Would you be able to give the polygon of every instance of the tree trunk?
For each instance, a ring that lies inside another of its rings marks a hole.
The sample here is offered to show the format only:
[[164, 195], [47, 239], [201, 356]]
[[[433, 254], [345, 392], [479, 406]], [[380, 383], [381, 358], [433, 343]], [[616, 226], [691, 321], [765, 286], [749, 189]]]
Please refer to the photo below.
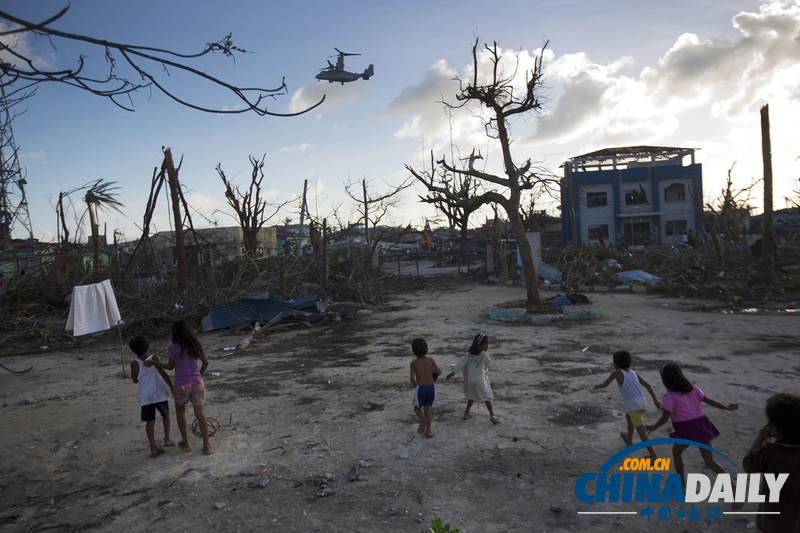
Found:
[[188, 288], [188, 275], [186, 263], [185, 246], [185, 242], [182, 219], [180, 209], [179, 183], [170, 148], [164, 149], [164, 165], [166, 166], [168, 181], [171, 193], [173, 214], [175, 227], [175, 252], [177, 263], [177, 287], [179, 292], [185, 293]]
[[522, 263], [523, 276], [526, 288], [526, 307], [530, 308], [541, 304], [542, 300], [538, 284], [531, 246], [528, 240], [522, 220], [517, 209], [509, 209], [509, 206], [504, 206], [506, 210], [516, 241]]
[[709, 230], [716, 257], [718, 262], [721, 267], [725, 267], [724, 256], [722, 246], [720, 242], [719, 233], [717, 227], [717, 220], [713, 223], [709, 223], [707, 226]]
[[763, 242], [761, 260], [761, 275], [771, 281], [774, 279], [775, 252], [776, 249], [774, 231], [773, 198], [773, 181], [771, 157], [771, 148], [769, 114], [768, 105], [764, 105], [761, 109], [762, 152], [764, 175], [764, 217]]
[[321, 281], [321, 285], [323, 288], [327, 287], [328, 279], [327, 249], [329, 235], [328, 237], [327, 219], [323, 219], [322, 230], [322, 245], [321, 264], [320, 266], [321, 270], [320, 275]]
[[95, 272], [99, 271], [101, 266], [100, 261], [99, 238], [99, 229], [93, 209], [91, 204], [88, 209], [92, 236], [92, 247], [93, 267], [93, 271]]
[[364, 209], [364, 236], [366, 245], [364, 251], [364, 262], [363, 269], [364, 267], [363, 278], [364, 280], [368, 279], [371, 270], [372, 256], [373, 253], [371, 243], [369, 231], [369, 222], [368, 213], [369, 205], [365, 178], [362, 182]]

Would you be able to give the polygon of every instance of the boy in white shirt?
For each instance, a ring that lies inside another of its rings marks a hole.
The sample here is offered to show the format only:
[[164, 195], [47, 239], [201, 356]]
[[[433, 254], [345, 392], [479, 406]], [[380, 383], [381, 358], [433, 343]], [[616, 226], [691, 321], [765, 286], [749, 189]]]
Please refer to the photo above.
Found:
[[133, 383], [138, 383], [141, 408], [141, 420], [146, 422], [146, 433], [149, 441], [151, 458], [165, 453], [164, 449], [157, 446], [155, 440], [155, 432], [156, 410], [161, 414], [164, 426], [164, 447], [176, 446], [174, 442], [170, 440], [170, 429], [171, 425], [168, 402], [172, 388], [171, 380], [165, 371], [152, 364], [145, 364], [155, 357], [149, 354], [149, 340], [143, 336], [135, 336], [129, 342], [129, 346], [137, 357], [131, 364], [131, 375]]
[[[642, 378], [629, 368], [633, 359], [629, 352], [621, 350], [613, 353], [613, 364], [615, 371], [610, 374], [606, 381], [601, 384], [594, 386], [592, 390], [596, 390], [607, 387], [612, 381], [616, 381], [625, 406], [627, 423], [627, 433], [620, 433], [627, 446], [631, 446], [634, 428], [643, 442], [649, 440], [648, 436], [644, 429], [643, 413], [646, 408], [646, 401], [641, 388], [645, 387], [653, 399], [656, 408], [660, 408], [660, 403], [650, 385]], [[652, 460], [657, 457], [652, 447], [647, 448]]]

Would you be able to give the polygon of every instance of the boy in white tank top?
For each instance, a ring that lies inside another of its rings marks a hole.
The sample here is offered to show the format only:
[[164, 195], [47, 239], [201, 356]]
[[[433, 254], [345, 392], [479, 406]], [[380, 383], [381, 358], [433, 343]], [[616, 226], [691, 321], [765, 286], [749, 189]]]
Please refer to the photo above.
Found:
[[[632, 357], [629, 352], [621, 350], [613, 353], [613, 363], [615, 371], [610, 374], [606, 381], [601, 384], [594, 386], [592, 390], [596, 390], [607, 387], [611, 382], [616, 380], [625, 406], [627, 425], [627, 434], [621, 431], [620, 435], [627, 445], [631, 447], [634, 428], [643, 442], [649, 440], [648, 436], [644, 429], [643, 413], [646, 408], [646, 401], [641, 388], [645, 387], [653, 399], [656, 409], [660, 408], [660, 403], [650, 385], [642, 378], [630, 369]], [[652, 460], [657, 457], [652, 447], [647, 448]]]
[[131, 375], [133, 383], [138, 383], [141, 408], [141, 420], [146, 423], [146, 433], [149, 441], [151, 458], [165, 453], [164, 449], [157, 446], [155, 440], [155, 432], [156, 410], [161, 414], [164, 426], [164, 447], [176, 446], [174, 442], [170, 440], [170, 431], [169, 400], [172, 383], [165, 371], [148, 362], [155, 356], [148, 356], [149, 342], [144, 336], [135, 336], [129, 342], [129, 346], [137, 357], [131, 364]]

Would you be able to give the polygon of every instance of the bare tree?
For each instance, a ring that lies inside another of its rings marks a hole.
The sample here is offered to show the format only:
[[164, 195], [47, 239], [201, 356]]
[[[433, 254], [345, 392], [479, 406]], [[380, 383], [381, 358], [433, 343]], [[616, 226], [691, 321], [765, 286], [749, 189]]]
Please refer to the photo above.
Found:
[[[421, 201], [432, 205], [446, 217], [450, 228], [459, 228], [462, 244], [466, 246], [468, 242], [468, 224], [470, 216], [481, 206], [470, 205], [466, 200], [478, 195], [480, 182], [475, 177], [468, 174], [456, 174], [445, 171], [440, 174], [439, 182], [440, 186], [454, 193], [455, 199], [438, 191], [429, 189], [426, 196], [420, 196]], [[473, 150], [472, 157], [476, 159], [482, 158], [479, 152], [476, 156]], [[434, 158], [433, 151], [431, 151], [431, 166], [434, 167]]]
[[227, 202], [235, 212], [243, 234], [243, 242], [246, 254], [252, 254], [258, 251], [259, 247], [258, 235], [261, 229], [268, 220], [275, 216], [284, 204], [276, 207], [274, 212], [268, 216], [264, 213], [269, 205], [263, 196], [261, 187], [264, 177], [263, 170], [266, 154], [260, 160], [249, 155], [249, 160], [252, 167], [250, 185], [243, 193], [238, 186], [234, 187], [223, 171], [219, 163], [216, 169], [226, 188], [225, 196]]
[[[526, 286], [526, 303], [528, 307], [539, 305], [542, 301], [538, 286], [532, 251], [520, 213], [521, 192], [538, 188], [555, 189], [559, 180], [545, 168], [534, 166], [529, 158], [520, 165], [516, 164], [512, 155], [509, 121], [516, 116], [539, 111], [542, 105], [540, 93], [543, 89], [542, 53], [538, 55], [531, 70], [525, 72], [525, 83], [522, 92], [516, 92], [514, 82], [519, 72], [519, 57], [517, 57], [516, 67], [510, 75], [505, 74], [501, 65], [502, 55], [495, 41], [492, 47], [483, 45], [489, 56], [489, 64], [485, 69], [478, 63], [478, 42], [477, 38], [472, 48], [473, 62], [473, 76], [471, 82], [458, 77], [460, 89], [456, 96], [456, 103], [445, 103], [447, 107], [456, 108], [475, 102], [489, 111], [489, 119], [483, 119], [487, 136], [498, 141], [501, 149], [505, 176], [492, 174], [475, 168], [476, 153], [470, 155], [466, 168], [459, 170], [442, 158], [429, 170], [418, 171], [407, 165], [409, 172], [429, 190], [447, 197], [454, 203], [472, 209], [494, 202], [505, 210], [514, 233], [522, 261], [523, 275]], [[448, 187], [444, 177], [447, 173], [474, 178], [481, 181], [487, 188], [486, 192], [465, 199]]]
[[371, 191], [367, 179], [363, 179], [359, 182], [350, 182], [345, 185], [346, 194], [356, 203], [356, 210], [360, 216], [358, 221], [363, 223], [364, 251], [362, 267], [362, 275], [364, 279], [369, 278], [373, 257], [380, 242], [389, 235], [386, 229], [378, 229], [380, 224], [389, 213], [391, 209], [397, 206], [400, 201], [400, 193], [411, 185], [411, 181], [407, 180], [400, 185], [393, 187], [387, 192], [378, 192]]
[[724, 243], [720, 240], [723, 234], [726, 240], [733, 238], [739, 233], [749, 213], [753, 190], [762, 181], [754, 179], [746, 187], [738, 188], [733, 188], [732, 174], [735, 163], [728, 169], [726, 185], [721, 191], [718, 197], [706, 203], [704, 210], [699, 207], [699, 199], [693, 198], [696, 208], [702, 218], [706, 232], [710, 238], [714, 249], [716, 259], [720, 265], [724, 265]]
[[[229, 58], [246, 51], [234, 45], [231, 34], [215, 42], [207, 43], [201, 52], [184, 54], [161, 48], [121, 43], [57, 30], [50, 25], [63, 17], [69, 9], [69, 5], [42, 22], [30, 22], [0, 9], [0, 19], [13, 24], [11, 29], [0, 32], [0, 50], [10, 61], [0, 60], [0, 85], [15, 92], [24, 92], [43, 82], [61, 83], [87, 91], [95, 95], [107, 98], [123, 109], [133, 111], [132, 93], [145, 88], [154, 88], [181, 105], [204, 112], [232, 114], [250, 112], [263, 116], [295, 116], [309, 111], [322, 103], [324, 97], [313, 106], [300, 112], [287, 114], [271, 112], [267, 108], [266, 103], [288, 93], [284, 79], [276, 88], [238, 87], [191, 66], [186, 62], [211, 54], [220, 53]], [[100, 76], [88, 74], [84, 55], [79, 55], [75, 68], [60, 70], [49, 70], [32, 54], [19, 44], [19, 38], [30, 35], [49, 40], [55, 49], [59, 41], [86, 43], [88, 49], [103, 49], [108, 71]], [[211, 107], [195, 103], [167, 88], [164, 82], [170, 75], [171, 70], [182, 72], [194, 77], [196, 81], [206, 83], [231, 93], [240, 101], [241, 108], [233, 109], [229, 106]], [[123, 70], [122, 65], [128, 65], [128, 69]], [[122, 103], [120, 99], [127, 99], [127, 103]]]

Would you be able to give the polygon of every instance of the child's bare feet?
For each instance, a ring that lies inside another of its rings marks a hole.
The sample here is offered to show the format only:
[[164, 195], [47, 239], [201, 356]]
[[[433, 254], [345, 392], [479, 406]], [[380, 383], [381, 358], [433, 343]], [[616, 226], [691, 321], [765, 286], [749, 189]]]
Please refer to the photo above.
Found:
[[622, 439], [626, 444], [628, 446], [632, 446], [632, 441], [633, 440], [629, 441], [626, 433], [624, 432], [620, 432], [619, 434]]
[[431, 438], [435, 435], [431, 434], [433, 433], [429, 431], [424, 435], [428, 438]]
[[425, 432], [426, 426], [427, 425], [425, 420], [422, 420], [420, 423], [419, 427], [418, 425], [418, 432], [419, 434], [423, 434]]

